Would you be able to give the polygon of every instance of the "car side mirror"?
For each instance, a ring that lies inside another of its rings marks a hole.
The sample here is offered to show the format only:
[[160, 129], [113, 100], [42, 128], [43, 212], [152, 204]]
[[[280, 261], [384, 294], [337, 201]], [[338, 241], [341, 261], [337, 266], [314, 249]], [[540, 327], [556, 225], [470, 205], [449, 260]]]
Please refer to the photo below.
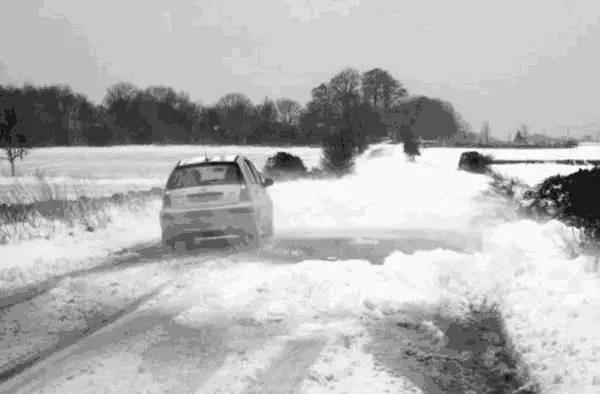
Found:
[[266, 187], [272, 186], [274, 183], [273, 179], [271, 178], [265, 178], [263, 182], [263, 186]]

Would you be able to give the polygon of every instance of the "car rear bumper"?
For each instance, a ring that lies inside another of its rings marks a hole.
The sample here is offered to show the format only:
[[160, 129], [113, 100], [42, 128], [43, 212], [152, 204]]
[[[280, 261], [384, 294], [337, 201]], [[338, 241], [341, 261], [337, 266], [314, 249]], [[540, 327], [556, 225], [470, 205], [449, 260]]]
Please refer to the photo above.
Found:
[[182, 235], [192, 235], [199, 238], [225, 238], [241, 236], [256, 229], [256, 223], [254, 209], [250, 206], [233, 206], [231, 207], [197, 210], [163, 209], [160, 214], [160, 222], [163, 235], [163, 239], [172, 239]]

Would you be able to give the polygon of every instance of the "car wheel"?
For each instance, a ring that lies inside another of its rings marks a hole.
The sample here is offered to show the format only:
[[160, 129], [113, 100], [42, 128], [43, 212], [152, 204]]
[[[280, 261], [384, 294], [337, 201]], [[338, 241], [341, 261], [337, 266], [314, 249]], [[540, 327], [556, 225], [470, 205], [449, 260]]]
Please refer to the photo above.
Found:
[[193, 236], [188, 236], [184, 238], [184, 245], [186, 250], [189, 251], [193, 249], [195, 245], [195, 240]]
[[162, 238], [162, 243], [163, 247], [171, 249], [174, 249], [175, 247], [175, 242], [170, 238], [164, 236], [166, 235], [163, 235]]
[[242, 240], [243, 245], [253, 248], [260, 248], [261, 244], [261, 238], [260, 231], [256, 228], [253, 229], [245, 232], [242, 236]]

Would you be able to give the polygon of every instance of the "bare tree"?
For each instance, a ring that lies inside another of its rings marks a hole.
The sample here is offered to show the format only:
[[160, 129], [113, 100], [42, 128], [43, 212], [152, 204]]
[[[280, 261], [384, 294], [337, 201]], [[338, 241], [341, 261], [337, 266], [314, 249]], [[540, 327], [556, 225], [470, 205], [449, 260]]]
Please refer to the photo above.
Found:
[[302, 108], [301, 104], [293, 100], [285, 98], [276, 100], [276, 105], [280, 116], [280, 120], [285, 123], [290, 124], [297, 124], [299, 120]]
[[239, 93], [229, 93], [219, 99], [215, 106], [221, 118], [220, 126], [226, 131], [228, 137], [239, 143], [245, 144], [251, 131], [256, 125], [258, 117], [257, 109], [249, 98], [243, 94]]
[[110, 109], [114, 105], [119, 102], [129, 102], [133, 101], [135, 97], [140, 93], [139, 89], [134, 85], [130, 83], [124, 82], [120, 82], [115, 84], [108, 88], [104, 101], [105, 106]]
[[341, 99], [353, 95], [358, 95], [358, 91], [360, 86], [360, 73], [356, 69], [352, 68], [345, 68], [337, 74], [330, 80], [329, 84], [333, 91], [335, 95]]
[[0, 157], [8, 161], [11, 167], [11, 176], [15, 177], [15, 160], [19, 157], [22, 161], [28, 150], [26, 143], [26, 137], [22, 134], [17, 132], [18, 119], [14, 108], [10, 109], [6, 109], [3, 111], [4, 119], [0, 124], [0, 146], [5, 156]]
[[356, 69], [350, 68], [345, 68], [333, 77], [328, 84], [328, 92], [331, 96], [331, 101], [339, 114], [348, 108], [359, 103], [360, 99], [360, 94], [359, 90], [361, 81], [360, 73]]
[[362, 92], [365, 100], [370, 103], [373, 107], [387, 110], [400, 99], [407, 96], [407, 91], [398, 80], [392, 77], [390, 73], [379, 68], [375, 68], [362, 74], [361, 81]]
[[269, 124], [276, 122], [279, 117], [278, 109], [275, 103], [271, 100], [265, 97], [263, 103], [257, 106], [258, 115], [261, 122]]

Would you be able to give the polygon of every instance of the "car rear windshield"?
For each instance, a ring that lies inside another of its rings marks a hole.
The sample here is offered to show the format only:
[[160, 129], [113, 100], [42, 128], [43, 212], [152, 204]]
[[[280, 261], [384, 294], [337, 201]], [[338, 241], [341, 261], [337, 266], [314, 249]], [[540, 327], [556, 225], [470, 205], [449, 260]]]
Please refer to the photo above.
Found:
[[167, 182], [167, 190], [208, 185], [239, 184], [243, 183], [243, 176], [237, 163], [202, 163], [202, 164], [177, 168], [171, 174]]

